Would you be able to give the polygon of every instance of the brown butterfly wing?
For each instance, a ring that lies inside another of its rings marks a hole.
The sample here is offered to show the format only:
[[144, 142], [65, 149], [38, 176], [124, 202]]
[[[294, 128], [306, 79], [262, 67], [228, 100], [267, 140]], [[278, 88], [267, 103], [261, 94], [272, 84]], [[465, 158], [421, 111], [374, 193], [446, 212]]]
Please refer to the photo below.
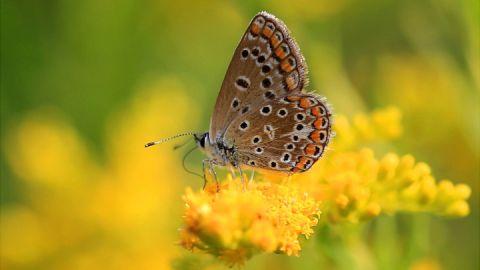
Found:
[[228, 140], [232, 140], [237, 150], [239, 162], [249, 166], [290, 173], [307, 171], [323, 154], [331, 136], [331, 113], [325, 99], [311, 93], [297, 93], [284, 96], [262, 104], [243, 116], [236, 118], [227, 129], [224, 137]]
[[219, 94], [216, 102], [210, 125], [210, 139], [212, 143], [223, 136], [227, 127], [234, 119], [246, 114], [261, 103], [270, 102], [278, 97], [291, 93], [300, 92], [307, 82], [306, 78], [307, 68], [304, 60], [294, 40], [290, 37], [289, 32], [284, 23], [272, 15], [266, 12], [261, 12], [253, 18], [235, 51], [227, 71]]

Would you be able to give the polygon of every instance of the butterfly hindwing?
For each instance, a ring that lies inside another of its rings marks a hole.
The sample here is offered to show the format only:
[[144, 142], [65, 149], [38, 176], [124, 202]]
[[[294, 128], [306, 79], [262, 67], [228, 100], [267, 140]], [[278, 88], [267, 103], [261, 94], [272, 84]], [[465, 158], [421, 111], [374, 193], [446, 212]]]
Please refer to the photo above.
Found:
[[227, 71], [219, 94], [216, 102], [210, 125], [210, 138], [212, 143], [219, 138], [223, 136], [228, 125], [236, 118], [246, 114], [261, 103], [269, 102], [287, 94], [300, 92], [307, 83], [306, 78], [307, 69], [304, 59], [295, 42], [290, 36], [289, 32], [284, 23], [269, 13], [261, 12], [253, 18], [235, 51]]
[[323, 154], [331, 136], [331, 113], [324, 99], [315, 94], [307, 93], [297, 93], [279, 97], [254, 108], [249, 113], [235, 119], [229, 126], [225, 134], [225, 140], [231, 140], [236, 147], [240, 162], [249, 166], [290, 173], [307, 171]]

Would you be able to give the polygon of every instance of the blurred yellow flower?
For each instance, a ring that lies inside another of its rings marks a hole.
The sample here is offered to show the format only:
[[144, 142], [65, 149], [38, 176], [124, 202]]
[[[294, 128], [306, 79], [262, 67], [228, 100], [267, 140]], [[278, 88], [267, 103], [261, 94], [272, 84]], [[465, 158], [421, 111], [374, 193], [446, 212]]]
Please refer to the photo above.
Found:
[[245, 192], [239, 178], [232, 180], [230, 176], [220, 187], [218, 194], [215, 185], [209, 185], [206, 190], [197, 192], [187, 189], [184, 199], [186, 203], [185, 218], [185, 226], [182, 230], [181, 237], [181, 244], [189, 250], [197, 249], [214, 255], [231, 266], [241, 264], [253, 255], [263, 252], [275, 252], [290, 255], [297, 255], [301, 249], [299, 239], [302, 234], [307, 238], [313, 233], [313, 227], [317, 224], [320, 213], [319, 208], [319, 203], [305, 192], [300, 192], [295, 186], [276, 184], [268, 182], [251, 182]]
[[470, 195], [470, 189], [467, 185], [461, 184], [454, 185], [449, 180], [443, 180], [438, 183], [432, 175], [428, 166], [424, 162], [416, 163], [411, 155], [399, 156], [393, 153], [389, 153], [379, 160], [375, 158], [372, 150], [367, 147], [357, 151], [338, 153], [331, 152], [324, 162], [318, 166], [310, 173], [303, 175], [295, 176], [293, 181], [304, 182], [309, 182], [308, 189], [316, 199], [322, 201], [323, 221], [336, 223], [341, 222], [350, 222], [354, 223], [377, 216], [382, 212], [391, 214], [398, 212], [427, 212], [439, 215], [455, 217], [462, 217], [468, 215], [469, 207], [466, 201]]
[[441, 270], [442, 268], [438, 261], [431, 259], [427, 258], [423, 258], [413, 263], [413, 265], [411, 265], [409, 269], [412, 270]]
[[470, 195], [470, 190], [469, 186], [462, 184], [455, 185], [447, 179], [437, 182], [431, 173], [430, 167], [422, 162], [416, 163], [412, 155], [400, 156], [394, 153], [388, 153], [381, 159], [376, 158], [372, 147], [360, 147], [377, 142], [385, 142], [398, 137], [401, 133], [402, 128], [400, 123], [401, 115], [398, 109], [390, 107], [385, 109], [373, 111], [370, 115], [362, 114], [354, 116], [351, 122], [343, 115], [338, 116], [334, 126], [337, 135], [332, 145], [333, 150], [329, 151], [323, 159], [308, 172], [300, 175], [295, 175], [292, 180], [298, 183], [304, 190], [308, 190], [316, 199], [322, 202], [322, 222], [348, 222], [355, 223], [378, 216], [382, 212], [392, 214], [398, 212], [426, 212], [438, 215], [454, 217], [462, 217], [468, 215], [469, 207], [466, 201]]
[[[105, 147], [105, 160], [100, 163], [93, 156], [87, 144], [67, 119], [53, 109], [37, 110], [25, 116], [3, 141], [4, 148], [8, 163], [16, 178], [23, 197], [15, 202], [2, 205], [0, 217], [0, 260], [2, 269], [44, 268], [55, 269], [170, 269], [170, 259], [178, 254], [182, 249], [175, 249], [175, 222], [167, 222], [171, 216], [180, 216], [181, 210], [179, 202], [181, 191], [179, 181], [165, 182], [164, 179], [183, 178], [178, 163], [170, 147], [144, 150], [143, 143], [154, 138], [165, 136], [186, 128], [188, 114], [195, 112], [195, 108], [183, 94], [183, 87], [173, 79], [146, 84], [126, 110], [111, 117], [107, 131]], [[165, 114], [165, 110], [175, 108], [177, 112], [175, 118]]]
[[343, 150], [351, 149], [367, 143], [376, 143], [388, 141], [395, 139], [402, 135], [402, 126], [400, 122], [402, 117], [401, 112], [395, 107], [390, 107], [380, 110], [374, 110], [371, 114], [359, 113], [354, 116], [352, 120], [349, 120], [345, 115], [336, 115], [334, 119], [334, 128], [337, 136], [333, 139], [331, 148], [336, 152]]

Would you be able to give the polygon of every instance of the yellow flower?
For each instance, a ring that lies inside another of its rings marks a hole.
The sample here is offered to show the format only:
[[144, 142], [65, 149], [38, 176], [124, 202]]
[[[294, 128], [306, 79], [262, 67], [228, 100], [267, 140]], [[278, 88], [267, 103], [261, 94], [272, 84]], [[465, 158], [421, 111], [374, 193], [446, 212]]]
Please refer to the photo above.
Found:
[[394, 153], [389, 153], [380, 159], [376, 158], [373, 150], [366, 147], [356, 150], [356, 146], [363, 145], [377, 141], [388, 140], [398, 137], [402, 128], [399, 122], [401, 115], [399, 111], [393, 107], [381, 110], [376, 110], [371, 115], [361, 114], [353, 117], [353, 124], [345, 117], [340, 115], [335, 127], [338, 136], [334, 139], [333, 150], [329, 151], [323, 159], [307, 173], [294, 176], [292, 181], [298, 182], [300, 187], [304, 190], [308, 190], [316, 199], [322, 202], [322, 222], [340, 223], [345, 222], [356, 223], [360, 221], [373, 218], [383, 212], [392, 214], [398, 212], [426, 212], [442, 216], [461, 217], [468, 215], [470, 207], [466, 201], [470, 195], [470, 187], [463, 184], [454, 185], [449, 180], [443, 180], [438, 183], [432, 174], [429, 166], [422, 162], [416, 163], [412, 155], [399, 156]]
[[[268, 174], [249, 184], [246, 192], [238, 179], [232, 180], [231, 177], [222, 182], [218, 194], [215, 184], [209, 184], [205, 191], [194, 192], [188, 188], [184, 197], [186, 203], [185, 216], [185, 224], [181, 234], [181, 242], [184, 247], [191, 250], [200, 250], [213, 255], [230, 265], [242, 264], [253, 255], [263, 252], [275, 252], [290, 255], [299, 255], [300, 248], [299, 235], [310, 236], [317, 222], [332, 224], [343, 223], [357, 223], [375, 218], [382, 213], [394, 214], [400, 212], [414, 213], [424, 212], [442, 216], [463, 217], [469, 213], [469, 206], [466, 201], [470, 195], [470, 188], [463, 184], [454, 184], [448, 180], [436, 181], [428, 165], [422, 162], [415, 162], [414, 156], [408, 155], [400, 156], [394, 153], [387, 153], [383, 158], [377, 159], [372, 148], [366, 147], [357, 150], [357, 146], [387, 141], [398, 137], [401, 133], [400, 112], [394, 108], [374, 111], [371, 115], [361, 114], [353, 117], [353, 125], [345, 116], [339, 116], [335, 126], [338, 136], [330, 151], [308, 172], [294, 175], [288, 180]], [[320, 210], [323, 214], [318, 221]]]
[[428, 258], [423, 258], [421, 259], [416, 261], [411, 265], [409, 269], [412, 270], [441, 270], [442, 268], [438, 261]]
[[[183, 88], [174, 80], [163, 80], [158, 83], [147, 84], [145, 91], [141, 91], [126, 110], [110, 119], [105, 148], [106, 152], [103, 162], [97, 162], [84, 140], [67, 119], [55, 110], [37, 110], [20, 119], [17, 127], [13, 128], [3, 142], [6, 157], [14, 178], [8, 180], [17, 186], [22, 196], [12, 202], [2, 205], [0, 217], [0, 253], [1, 269], [42, 269], [170, 269], [170, 259], [179, 253], [182, 249], [175, 249], [175, 223], [164, 222], [172, 216], [180, 216], [181, 183], [161, 181], [168, 178], [182, 179], [182, 173], [170, 147], [145, 150], [144, 142], [160, 136], [166, 136], [184, 128], [189, 115], [195, 108], [183, 94]], [[174, 106], [177, 111], [175, 119], [163, 112]]]
[[317, 224], [320, 213], [319, 208], [319, 203], [307, 193], [300, 192], [295, 186], [275, 184], [268, 182], [251, 182], [245, 192], [239, 178], [233, 179], [229, 178], [220, 185], [220, 190], [217, 194], [216, 185], [208, 185], [205, 191], [194, 192], [190, 189], [187, 189], [184, 199], [186, 203], [185, 218], [185, 226], [182, 230], [181, 237], [181, 242], [184, 247], [191, 250], [197, 249], [214, 255], [231, 266], [241, 264], [254, 255], [263, 252], [275, 252], [290, 255], [298, 255], [301, 248], [299, 239], [302, 234], [307, 238], [313, 233], [313, 227]]
[[355, 115], [351, 122], [345, 115], [339, 115], [335, 116], [334, 128], [337, 136], [332, 140], [332, 148], [338, 151], [355, 147], [361, 144], [386, 141], [398, 138], [402, 133], [402, 127], [400, 122], [402, 117], [401, 111], [394, 107], [388, 107], [388, 108], [376, 110], [369, 115], [362, 113]]

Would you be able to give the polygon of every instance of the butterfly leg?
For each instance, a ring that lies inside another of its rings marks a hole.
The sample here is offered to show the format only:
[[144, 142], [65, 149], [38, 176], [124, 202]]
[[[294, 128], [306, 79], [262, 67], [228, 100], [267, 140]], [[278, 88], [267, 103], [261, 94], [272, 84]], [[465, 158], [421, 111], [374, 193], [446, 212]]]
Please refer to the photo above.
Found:
[[287, 177], [283, 178], [282, 183], [284, 185], [289, 184], [292, 177], [293, 176], [289, 174]]
[[212, 175], [213, 175], [216, 185], [217, 189], [217, 193], [220, 189], [219, 184], [216, 172], [214, 168], [214, 164], [212, 160], [206, 159], [205, 159], [202, 161], [203, 171], [204, 183], [203, 188], [204, 190], [206, 186], [208, 181], [207, 180], [207, 171]]
[[253, 168], [252, 170], [249, 182], [250, 184], [252, 182], [254, 177], [255, 171]]
[[236, 174], [234, 169], [232, 168], [234, 167], [230, 167], [230, 170], [233, 178], [236, 178]]
[[243, 172], [241, 168], [240, 167], [236, 167], [238, 168], [241, 180], [244, 190], [245, 192], [246, 190], [246, 186]]
[[221, 191], [220, 190], [220, 188], [217, 176], [214, 165], [216, 165], [211, 161], [213, 160], [209, 160], [209, 165], [210, 163], [209, 169], [210, 167], [210, 172], [213, 174], [215, 181], [217, 189], [217, 192]]
[[203, 188], [204, 190], [207, 184], [207, 173], [206, 175], [207, 168], [206, 164], [209, 160], [208, 159], [204, 159], [202, 162], [202, 166], [203, 176], [204, 182], [202, 190]]

